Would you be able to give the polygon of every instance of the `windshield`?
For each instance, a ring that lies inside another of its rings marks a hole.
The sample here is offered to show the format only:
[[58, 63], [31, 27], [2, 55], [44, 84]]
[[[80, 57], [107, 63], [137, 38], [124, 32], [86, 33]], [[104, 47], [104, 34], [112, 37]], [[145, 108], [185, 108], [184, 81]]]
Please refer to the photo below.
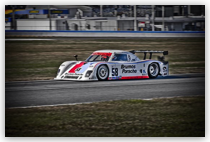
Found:
[[112, 53], [105, 53], [95, 52], [85, 60], [87, 61], [85, 62], [95, 62], [100, 61], [107, 62], [108, 61], [110, 56], [111, 56]]
[[127, 61], [128, 59], [127, 58], [127, 54], [115, 54], [113, 58], [112, 57], [112, 61]]

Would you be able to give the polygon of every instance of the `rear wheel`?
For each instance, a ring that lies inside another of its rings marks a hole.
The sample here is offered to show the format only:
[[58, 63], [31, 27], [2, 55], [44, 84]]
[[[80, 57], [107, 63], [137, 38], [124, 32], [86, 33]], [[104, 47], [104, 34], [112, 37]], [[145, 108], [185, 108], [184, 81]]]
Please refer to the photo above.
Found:
[[159, 67], [157, 63], [151, 63], [148, 68], [148, 72], [149, 78], [156, 78], [158, 76], [159, 72]]
[[109, 70], [107, 66], [106, 65], [102, 65], [98, 67], [97, 71], [97, 75], [98, 79], [104, 81], [102, 80], [107, 80], [109, 75]]

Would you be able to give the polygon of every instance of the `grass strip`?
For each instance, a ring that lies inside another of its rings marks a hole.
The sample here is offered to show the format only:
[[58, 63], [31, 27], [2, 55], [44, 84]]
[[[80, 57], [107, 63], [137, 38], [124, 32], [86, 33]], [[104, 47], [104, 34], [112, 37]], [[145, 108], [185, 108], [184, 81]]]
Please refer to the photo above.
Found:
[[18, 109], [5, 109], [5, 136], [8, 137], [108, 137], [180, 137], [205, 137], [205, 96], [198, 96], [196, 97], [183, 97], [147, 100], [129, 100], [113, 101], [67, 106], [46, 107]]

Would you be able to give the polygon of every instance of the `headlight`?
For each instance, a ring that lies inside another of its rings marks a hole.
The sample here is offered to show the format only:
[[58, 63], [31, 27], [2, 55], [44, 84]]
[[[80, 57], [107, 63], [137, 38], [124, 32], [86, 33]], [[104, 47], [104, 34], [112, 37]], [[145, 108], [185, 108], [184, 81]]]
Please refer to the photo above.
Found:
[[89, 77], [93, 71], [87, 71], [85, 77]]

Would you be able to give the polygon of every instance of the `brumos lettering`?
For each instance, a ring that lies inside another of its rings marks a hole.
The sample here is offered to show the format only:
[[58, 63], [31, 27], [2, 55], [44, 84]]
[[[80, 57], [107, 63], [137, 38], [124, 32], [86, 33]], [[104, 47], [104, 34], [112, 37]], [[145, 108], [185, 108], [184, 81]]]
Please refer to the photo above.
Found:
[[121, 69], [125, 69], [124, 68], [126, 69], [131, 68], [136, 68], [136, 66], [134, 65], [121, 65]]
[[137, 73], [137, 70], [135, 69], [136, 67], [136, 65], [121, 65], [122, 73]]

